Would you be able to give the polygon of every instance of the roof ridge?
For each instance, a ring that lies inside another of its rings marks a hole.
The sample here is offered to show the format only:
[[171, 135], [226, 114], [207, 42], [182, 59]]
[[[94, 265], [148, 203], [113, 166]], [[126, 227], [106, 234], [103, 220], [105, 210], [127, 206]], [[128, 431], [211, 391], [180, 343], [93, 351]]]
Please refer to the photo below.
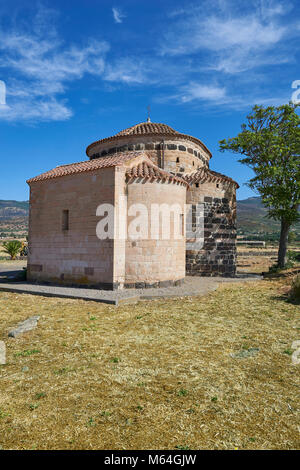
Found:
[[146, 121], [144, 122], [138, 123], [134, 125], [124, 129], [117, 133], [115, 136], [130, 135], [134, 135], [133, 131], [143, 127], [147, 128], [151, 130], [156, 130], [157, 128], [157, 132], [158, 134], [160, 130], [159, 127], [163, 127], [161, 129], [168, 130], [168, 133], [173, 134], [178, 134], [178, 131], [177, 131], [168, 125], [163, 123], [150, 122]]
[[239, 184], [234, 180], [230, 177], [221, 173], [215, 171], [208, 168], [203, 167], [198, 170], [192, 173], [188, 174], [186, 174], [183, 176], [185, 180], [192, 184], [192, 183], [196, 183], [201, 181], [226, 181], [231, 183], [232, 184], [236, 185], [237, 188], [239, 188]]
[[183, 184], [189, 188], [189, 182], [180, 176], [174, 175], [163, 169], [159, 167], [150, 160], [144, 160], [130, 167], [126, 171], [126, 176], [133, 179], [138, 178], [154, 179], [156, 180], [165, 179], [174, 183], [177, 182]]
[[119, 166], [139, 156], [143, 155], [148, 158], [149, 158], [147, 154], [143, 151], [135, 151], [131, 152], [121, 152], [91, 160], [87, 160], [73, 163], [56, 167], [41, 174], [27, 180], [27, 184], [34, 182], [80, 173], [96, 170], [102, 168], [106, 168], [115, 166]]
[[[208, 153], [211, 158], [212, 154], [209, 150], [201, 140], [195, 137], [179, 132], [168, 125], [163, 123], [143, 122], [122, 130], [115, 135], [98, 140], [90, 144], [86, 149], [86, 153], [89, 157], [89, 151], [98, 144], [102, 144], [120, 140], [128, 138], [130, 136], [155, 136], [159, 135], [164, 136], [176, 136], [176, 138], [181, 138], [189, 140], [199, 145]], [[133, 132], [138, 129], [142, 132]]]

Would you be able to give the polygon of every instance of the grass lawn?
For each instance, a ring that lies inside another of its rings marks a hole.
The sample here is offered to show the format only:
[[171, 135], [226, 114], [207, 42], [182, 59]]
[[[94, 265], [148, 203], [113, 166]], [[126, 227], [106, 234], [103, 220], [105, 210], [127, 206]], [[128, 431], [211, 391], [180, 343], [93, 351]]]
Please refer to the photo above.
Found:
[[[146, 302], [118, 307], [83, 301], [47, 298], [6, 293], [0, 293], [0, 339], [6, 341], [8, 365], [0, 366], [0, 443], [1, 449], [172, 449], [179, 448], [202, 449], [283, 449], [300, 448], [299, 417], [300, 365], [293, 365], [291, 359], [293, 341], [300, 340], [300, 307], [283, 300], [287, 280], [279, 281], [272, 280], [253, 283], [227, 284], [211, 294], [203, 297]], [[7, 331], [19, 321], [36, 314], [41, 315], [37, 329], [17, 339], [8, 338]]]

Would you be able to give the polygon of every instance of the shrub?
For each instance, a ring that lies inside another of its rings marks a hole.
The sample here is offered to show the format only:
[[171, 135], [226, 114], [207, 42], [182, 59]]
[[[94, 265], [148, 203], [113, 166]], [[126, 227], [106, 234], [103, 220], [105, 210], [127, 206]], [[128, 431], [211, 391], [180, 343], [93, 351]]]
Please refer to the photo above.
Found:
[[287, 254], [288, 260], [294, 262], [300, 261], [300, 252], [295, 251], [291, 250], [289, 250]]
[[295, 262], [293, 260], [289, 259], [288, 259], [286, 263], [284, 268], [280, 268], [277, 263], [269, 267], [269, 269], [268, 273], [273, 274], [279, 273], [285, 270], [285, 269], [289, 269], [294, 267], [295, 266]]
[[12, 260], [15, 260], [17, 255], [21, 250], [22, 246], [22, 244], [21, 242], [17, 240], [12, 240], [14, 241], [8, 241], [3, 243], [3, 248], [5, 253], [9, 254]]
[[294, 300], [300, 301], [300, 275], [297, 275], [293, 281], [291, 287], [290, 297]]

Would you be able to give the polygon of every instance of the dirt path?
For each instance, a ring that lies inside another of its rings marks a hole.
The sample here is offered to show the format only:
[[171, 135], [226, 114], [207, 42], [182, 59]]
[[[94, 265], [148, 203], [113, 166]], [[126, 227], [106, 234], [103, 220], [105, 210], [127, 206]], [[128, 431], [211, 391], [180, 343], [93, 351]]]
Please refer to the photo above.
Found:
[[102, 290], [98, 289], [38, 284], [23, 282], [13, 282], [14, 278], [22, 273], [25, 262], [12, 263], [8, 264], [0, 263], [0, 291], [4, 291], [21, 293], [25, 293], [44, 296], [90, 300], [118, 305], [120, 303], [142, 299], [181, 297], [199, 295], [204, 295], [217, 289], [220, 284], [231, 282], [251, 281], [260, 279], [260, 276], [254, 276], [240, 275], [235, 278], [209, 277], [186, 277], [184, 283], [180, 286], [161, 288], [139, 289], [127, 289], [116, 291]]

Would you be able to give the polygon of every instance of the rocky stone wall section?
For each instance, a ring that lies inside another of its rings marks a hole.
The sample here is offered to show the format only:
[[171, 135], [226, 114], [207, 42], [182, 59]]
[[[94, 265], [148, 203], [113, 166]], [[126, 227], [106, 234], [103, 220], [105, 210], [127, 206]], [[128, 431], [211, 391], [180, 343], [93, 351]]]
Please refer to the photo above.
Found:
[[[198, 196], [198, 201], [203, 203], [204, 217], [202, 224], [203, 229], [204, 243], [202, 249], [198, 250], [186, 250], [186, 275], [209, 276], [218, 276], [233, 277], [236, 273], [236, 212], [235, 190], [225, 192], [225, 197], [203, 196]], [[199, 220], [193, 220], [191, 225], [200, 224]], [[197, 199], [194, 194], [192, 199]]]
[[127, 138], [128, 140], [116, 146], [116, 143], [104, 144], [94, 147], [90, 159], [99, 158], [119, 152], [138, 151], [145, 151], [153, 163], [169, 172], [183, 174], [187, 172], [193, 172], [204, 166], [208, 168], [210, 156], [201, 146], [187, 140], [176, 138], [155, 138], [132, 136]]

